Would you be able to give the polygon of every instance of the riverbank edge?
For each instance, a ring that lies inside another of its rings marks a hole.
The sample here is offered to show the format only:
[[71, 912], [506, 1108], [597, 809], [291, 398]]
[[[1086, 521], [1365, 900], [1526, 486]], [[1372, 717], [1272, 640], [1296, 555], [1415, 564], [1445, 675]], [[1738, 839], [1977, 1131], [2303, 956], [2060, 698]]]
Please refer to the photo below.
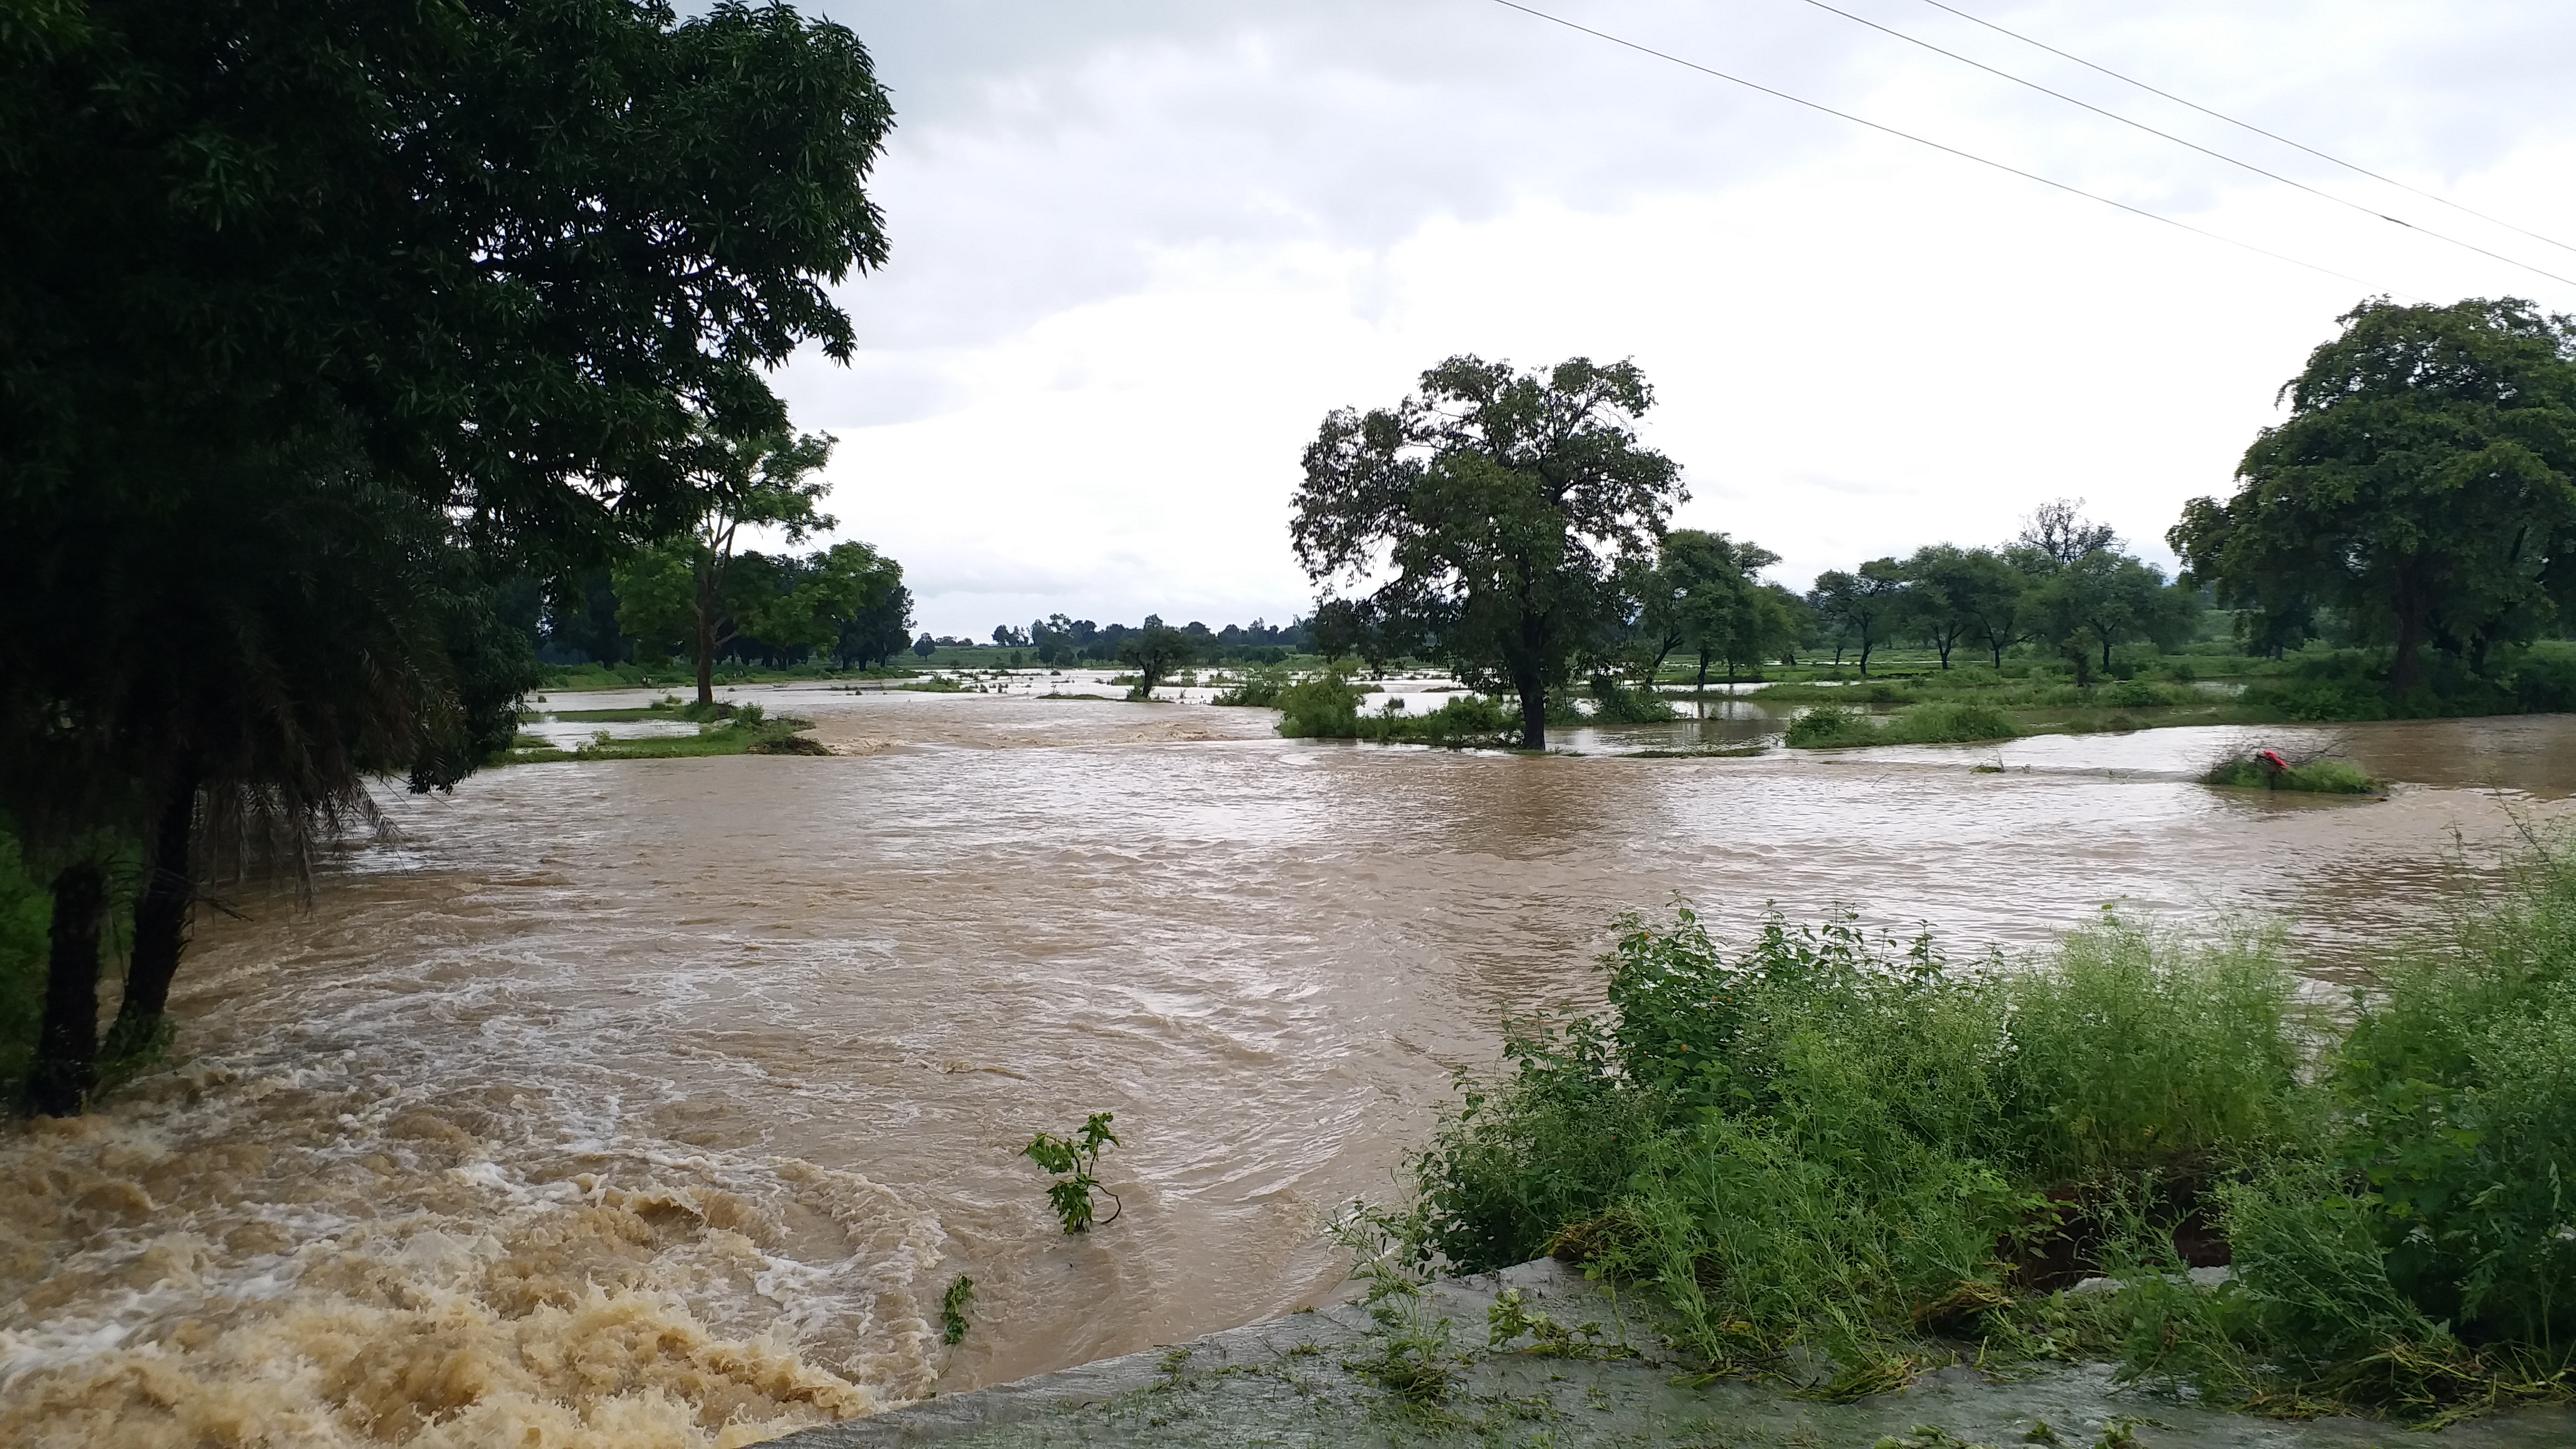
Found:
[[[2034, 1366], [1992, 1377], [1963, 1362], [1927, 1366], [1901, 1387], [1851, 1403], [1798, 1400], [1774, 1384], [1693, 1377], [1635, 1312], [1576, 1267], [1545, 1259], [1429, 1284], [1423, 1320], [1447, 1319], [1463, 1375], [1453, 1414], [1408, 1415], [1393, 1396], [1355, 1371], [1387, 1334], [1359, 1303], [1343, 1303], [847, 1421], [799, 1430], [752, 1449], [887, 1449], [971, 1440], [978, 1445], [1422, 1445], [1515, 1441], [1545, 1423], [1535, 1442], [1562, 1445], [1865, 1446], [1896, 1435], [1900, 1444], [1980, 1449], [1983, 1444], [2123, 1445], [2141, 1449], [2536, 1449], [2576, 1442], [2576, 1412], [2559, 1405], [2499, 1413], [2430, 1433], [2356, 1418], [2282, 1419], [2204, 1408], [2164, 1393], [2118, 1383], [2108, 1362]], [[1505, 1290], [1518, 1290], [1520, 1308], [1567, 1325], [1596, 1322], [1627, 1352], [1562, 1356], [1484, 1347], [1488, 1310]]]
[[[755, 1449], [875, 1449], [931, 1443], [1056, 1412], [1097, 1405], [1169, 1382], [1183, 1373], [1221, 1368], [1240, 1362], [1270, 1364], [1308, 1346], [1324, 1351], [1356, 1347], [1375, 1325], [1360, 1304], [1343, 1302], [1207, 1335], [1180, 1345], [1158, 1347], [931, 1400], [865, 1418], [812, 1427], [764, 1443]], [[1579, 1270], [1544, 1258], [1494, 1272], [1438, 1281], [1430, 1290], [1434, 1312], [1466, 1325], [1482, 1325], [1488, 1307], [1505, 1288], [1517, 1288], [1535, 1299], [1558, 1300], [1589, 1295], [1590, 1287]]]

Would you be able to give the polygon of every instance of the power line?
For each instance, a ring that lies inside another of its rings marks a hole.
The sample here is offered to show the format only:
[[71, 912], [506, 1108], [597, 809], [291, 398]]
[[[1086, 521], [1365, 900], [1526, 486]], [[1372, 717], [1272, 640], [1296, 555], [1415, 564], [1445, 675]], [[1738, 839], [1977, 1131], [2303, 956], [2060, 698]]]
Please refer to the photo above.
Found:
[[1803, 0], [1811, 6], [1995, 76], [2281, 184], [2286, 185], [2341, 206], [2569, 286], [2576, 286], [2576, 281], [2466, 241], [2415, 224], [2122, 115], [1847, 11], [1823, 0]]
[[1926, 4], [2154, 95], [2326, 161], [2357, 174], [2410, 193], [2478, 219], [2563, 250], [2576, 252], [2573, 246], [2367, 168], [2159, 88], [1937, 0], [1923, 0]]
[[1496, 4], [1628, 49], [1837, 118], [2212, 240], [2369, 289], [2372, 284], [2326, 267], [2198, 227], [2188, 223], [1853, 114], [1736, 76], [1511, 0], [1493, 0]]

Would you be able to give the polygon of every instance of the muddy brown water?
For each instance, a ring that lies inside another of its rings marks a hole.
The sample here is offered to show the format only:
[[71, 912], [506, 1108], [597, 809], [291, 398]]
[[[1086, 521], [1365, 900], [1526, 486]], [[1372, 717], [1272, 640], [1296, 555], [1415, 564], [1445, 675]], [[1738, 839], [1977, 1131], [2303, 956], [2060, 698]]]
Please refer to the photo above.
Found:
[[[1633, 759], [1602, 752], [1754, 739], [1779, 723], [1742, 702], [1685, 725], [1571, 736], [1582, 757], [1534, 758], [1278, 741], [1268, 712], [1076, 699], [740, 690], [735, 697], [815, 716], [841, 756], [525, 765], [474, 778], [450, 798], [388, 800], [396, 838], [348, 849], [323, 876], [312, 908], [251, 890], [202, 925], [176, 995], [185, 1061], [80, 1121], [10, 1127], [0, 1139], [0, 1442], [36, 1445], [736, 1445], [816, 1421], [1163, 1343], [1279, 1313], [1333, 1292], [1341, 1270], [1317, 1219], [1354, 1195], [1386, 1197], [1460, 1068], [1491, 1060], [1501, 1013], [1592, 1001], [1612, 918], [1688, 896], [1724, 927], [1846, 904], [1893, 930], [1928, 924], [1954, 953], [2035, 948], [2103, 904], [2202, 925], [2226, 912], [2278, 919], [2322, 977], [2347, 975], [2576, 792], [2576, 721], [2542, 718], [2343, 728], [2344, 752], [2409, 785], [2370, 805], [2205, 790], [2188, 773], [2237, 744], [2309, 733], [2194, 730], [1761, 759]], [[1020, 1145], [1108, 1109], [1124, 1141], [1103, 1164], [1120, 1220], [1079, 1239], [1057, 1233]], [[960, 1272], [978, 1284], [964, 1345], [939, 1343], [938, 1299]]]

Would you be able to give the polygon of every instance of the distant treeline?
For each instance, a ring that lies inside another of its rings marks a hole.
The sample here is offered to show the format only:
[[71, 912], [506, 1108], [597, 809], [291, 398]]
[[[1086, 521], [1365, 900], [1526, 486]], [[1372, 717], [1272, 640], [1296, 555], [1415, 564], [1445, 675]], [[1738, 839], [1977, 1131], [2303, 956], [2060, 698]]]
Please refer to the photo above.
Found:
[[[717, 591], [716, 658], [723, 662], [782, 668], [823, 659], [841, 667], [885, 665], [913, 644], [913, 600], [898, 563], [864, 544], [850, 543], [805, 555], [746, 552], [731, 559]], [[522, 577], [504, 590], [504, 617], [535, 640], [540, 661], [550, 665], [647, 663], [690, 658], [695, 621], [686, 562], [647, 554], [620, 566], [550, 579]]]
[[[1022, 628], [999, 624], [992, 632], [991, 643], [998, 647], [1030, 650], [1038, 663], [1053, 665], [1093, 661], [1117, 661], [1130, 639], [1158, 629], [1171, 628], [1187, 642], [1188, 657], [1203, 662], [1276, 663], [1294, 654], [1312, 651], [1315, 641], [1313, 620], [1297, 619], [1284, 626], [1269, 625], [1258, 617], [1248, 625], [1229, 624], [1215, 630], [1199, 620], [1168, 627], [1158, 615], [1148, 615], [1142, 625], [1102, 624], [1057, 613]], [[935, 644], [965, 644], [971, 641], [940, 639]]]

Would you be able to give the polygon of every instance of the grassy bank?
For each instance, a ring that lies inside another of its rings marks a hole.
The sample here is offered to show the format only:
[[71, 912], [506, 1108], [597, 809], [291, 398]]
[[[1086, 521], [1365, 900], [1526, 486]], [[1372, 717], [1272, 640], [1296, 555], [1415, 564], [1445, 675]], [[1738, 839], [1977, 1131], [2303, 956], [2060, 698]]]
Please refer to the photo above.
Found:
[[[1670, 1336], [1709, 1371], [1779, 1377], [1832, 1397], [1875, 1391], [1945, 1358], [2109, 1358], [2133, 1375], [2188, 1380], [2212, 1401], [2297, 1414], [2337, 1407], [2422, 1422], [2570, 1392], [2576, 1339], [2576, 1201], [2560, 1185], [2576, 1175], [2576, 861], [2535, 854], [2511, 893], [2382, 965], [2383, 987], [2334, 1021], [2307, 1010], [2274, 942], [2195, 946], [2107, 917], [2032, 963], [1953, 965], [1927, 940], [1891, 942], [1838, 920], [1811, 927], [1773, 920], [1742, 946], [1723, 948], [1686, 912], [1660, 927], [1631, 921], [1609, 958], [1606, 1012], [1515, 1030], [1504, 1074], [1471, 1083], [1416, 1169], [1419, 1197], [1406, 1231], [1427, 1258], [1478, 1269], [1552, 1253], [1589, 1262], [1668, 1314]], [[2220, 1263], [2234, 1276], [2212, 1288], [2185, 1275]], [[2118, 1280], [2112, 1292], [2063, 1292], [2093, 1276]]]
[[2422, 684], [2401, 696], [2389, 692], [2387, 659], [2382, 652], [2314, 647], [2274, 660], [2211, 654], [2124, 656], [2111, 674], [2083, 684], [2053, 661], [2009, 657], [2000, 669], [1981, 661], [1943, 670], [1920, 659], [1893, 655], [1864, 679], [1848, 668], [1774, 669], [1747, 697], [1774, 705], [1834, 705], [1855, 711], [1951, 704], [1995, 710], [2019, 733], [2071, 733], [2212, 724], [2269, 724], [2476, 716], [2576, 710], [2576, 644], [2545, 640], [2526, 649], [2498, 650], [2481, 674], [2457, 660], [2434, 659]]

